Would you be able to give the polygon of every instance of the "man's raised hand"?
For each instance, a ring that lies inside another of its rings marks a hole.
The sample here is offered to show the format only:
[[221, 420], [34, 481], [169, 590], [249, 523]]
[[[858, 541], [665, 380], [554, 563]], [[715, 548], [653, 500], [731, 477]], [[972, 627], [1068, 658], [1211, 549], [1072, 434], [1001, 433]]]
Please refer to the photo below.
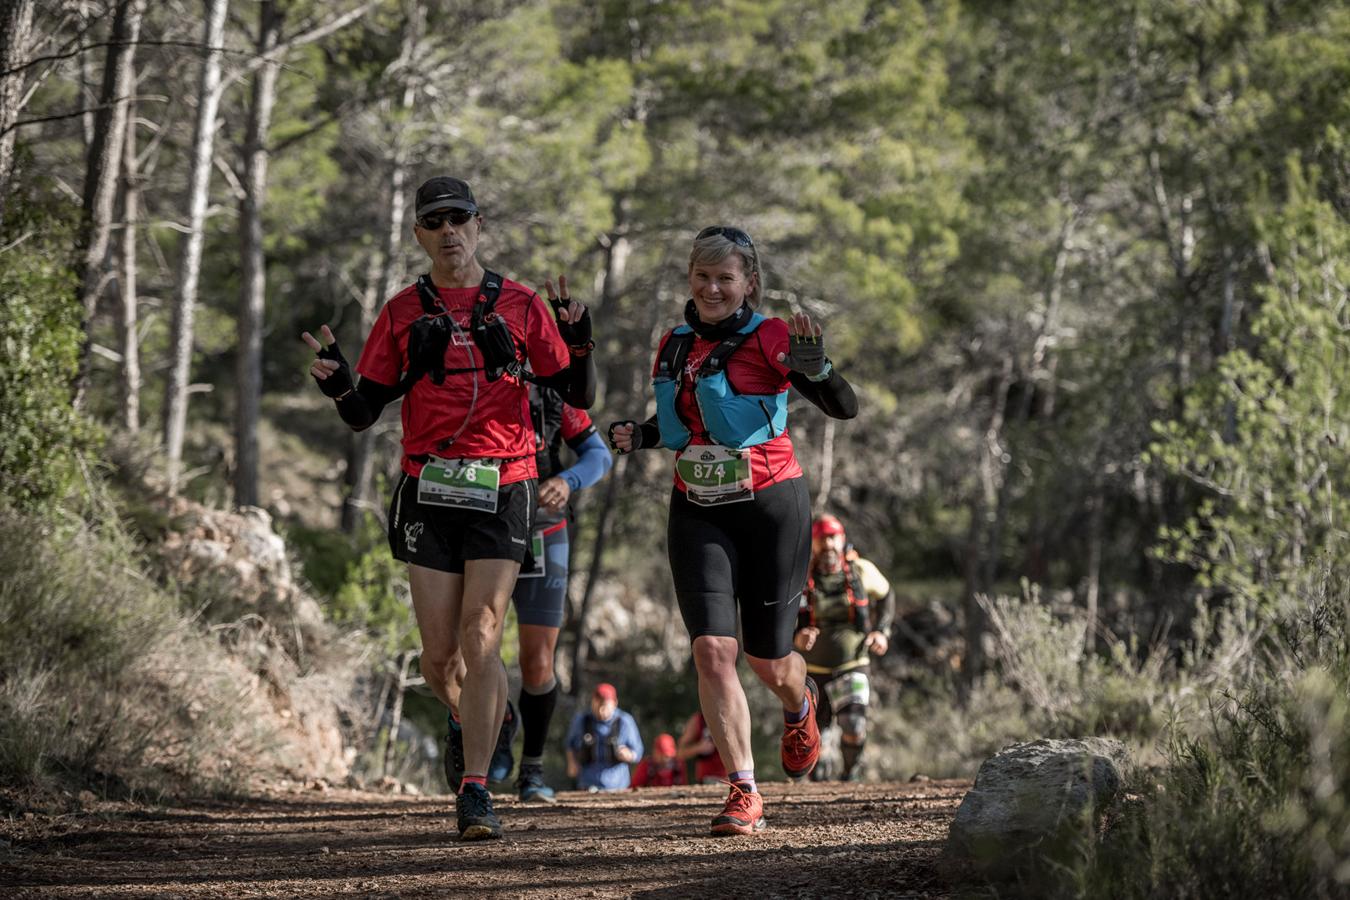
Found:
[[571, 298], [565, 274], [559, 274], [556, 291], [551, 279], [545, 279], [545, 290], [558, 322], [559, 331], [565, 343], [570, 347], [581, 347], [589, 344], [592, 338], [592, 324], [588, 309], [585, 305]]
[[309, 373], [315, 378], [322, 393], [331, 398], [338, 399], [350, 393], [353, 389], [350, 366], [343, 355], [329, 326], [325, 323], [320, 330], [320, 340], [316, 338], [308, 332], [303, 332], [301, 336], [305, 342], [316, 354], [316, 358], [310, 366]]

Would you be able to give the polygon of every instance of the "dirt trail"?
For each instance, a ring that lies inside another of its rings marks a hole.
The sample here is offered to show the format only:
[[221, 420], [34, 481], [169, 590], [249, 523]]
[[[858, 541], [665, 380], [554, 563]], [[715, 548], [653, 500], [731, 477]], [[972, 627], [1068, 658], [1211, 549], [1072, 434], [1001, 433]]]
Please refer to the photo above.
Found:
[[503, 793], [496, 804], [507, 834], [500, 842], [460, 843], [455, 839], [452, 798], [405, 798], [346, 791], [313, 792], [231, 803], [157, 808], [101, 803], [78, 815], [36, 816], [0, 822], [0, 894], [18, 897], [421, 897], [442, 896], [517, 897], [942, 897], [948, 892], [937, 870], [941, 845], [968, 782], [939, 781], [913, 784], [764, 784], [769, 830], [750, 838], [712, 838], [706, 831], [725, 794], [721, 787], [654, 789], [613, 795], [563, 793], [555, 806], [522, 805]]

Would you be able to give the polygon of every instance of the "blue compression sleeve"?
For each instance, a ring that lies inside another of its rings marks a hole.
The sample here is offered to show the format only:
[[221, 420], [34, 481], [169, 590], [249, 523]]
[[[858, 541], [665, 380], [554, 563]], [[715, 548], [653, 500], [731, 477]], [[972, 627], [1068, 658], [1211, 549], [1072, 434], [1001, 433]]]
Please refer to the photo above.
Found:
[[578, 455], [578, 460], [574, 465], [559, 474], [573, 492], [592, 486], [600, 480], [610, 469], [613, 463], [610, 451], [598, 433], [592, 433], [575, 449]]

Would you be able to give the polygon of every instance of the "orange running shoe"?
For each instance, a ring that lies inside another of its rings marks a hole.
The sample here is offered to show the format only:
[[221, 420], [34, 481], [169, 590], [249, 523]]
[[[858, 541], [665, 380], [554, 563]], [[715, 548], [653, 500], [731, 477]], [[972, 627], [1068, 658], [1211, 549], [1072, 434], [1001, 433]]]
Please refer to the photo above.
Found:
[[749, 835], [763, 830], [765, 826], [762, 798], [759, 793], [745, 790], [735, 783], [730, 783], [730, 793], [722, 813], [712, 820], [711, 831], [712, 835]]
[[816, 712], [818, 700], [816, 683], [808, 675], [805, 685], [808, 708], [806, 716], [801, 722], [794, 724], [785, 723], [781, 744], [781, 759], [784, 771], [790, 778], [799, 778], [810, 773], [818, 762], [820, 746], [820, 734], [816, 719]]

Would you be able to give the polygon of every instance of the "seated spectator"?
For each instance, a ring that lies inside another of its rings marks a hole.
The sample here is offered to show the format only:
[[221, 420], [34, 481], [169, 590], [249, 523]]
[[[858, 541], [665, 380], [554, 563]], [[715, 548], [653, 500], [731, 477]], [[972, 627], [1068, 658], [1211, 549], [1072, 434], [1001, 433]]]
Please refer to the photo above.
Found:
[[695, 712], [687, 722], [678, 744], [677, 756], [681, 763], [694, 758], [695, 765], [693, 782], [697, 784], [717, 784], [727, 781], [727, 773], [706, 722], [701, 712]]
[[686, 776], [682, 762], [676, 758], [675, 740], [671, 734], [662, 733], [654, 741], [653, 752], [639, 763], [634, 773], [632, 781], [633, 787], [682, 785], [686, 783]]
[[630, 786], [630, 765], [642, 756], [644, 748], [636, 723], [631, 715], [618, 709], [616, 688], [608, 682], [597, 686], [591, 699], [589, 711], [580, 712], [574, 717], [565, 740], [569, 776], [575, 778], [578, 789], [597, 791], [623, 790]]

